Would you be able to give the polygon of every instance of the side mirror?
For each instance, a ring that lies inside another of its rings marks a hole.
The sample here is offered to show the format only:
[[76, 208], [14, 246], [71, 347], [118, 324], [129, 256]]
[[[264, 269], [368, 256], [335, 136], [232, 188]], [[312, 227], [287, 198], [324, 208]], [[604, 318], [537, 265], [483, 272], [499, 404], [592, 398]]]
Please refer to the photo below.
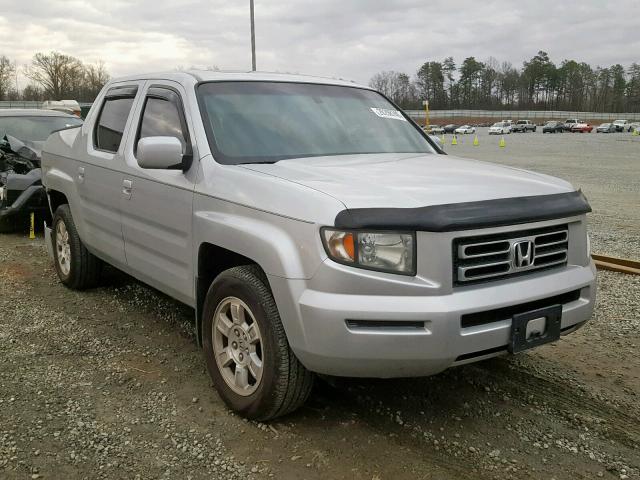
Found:
[[146, 169], [182, 169], [183, 153], [183, 148], [181, 142], [175, 137], [161, 136], [141, 138], [138, 142], [136, 155], [139, 166]]

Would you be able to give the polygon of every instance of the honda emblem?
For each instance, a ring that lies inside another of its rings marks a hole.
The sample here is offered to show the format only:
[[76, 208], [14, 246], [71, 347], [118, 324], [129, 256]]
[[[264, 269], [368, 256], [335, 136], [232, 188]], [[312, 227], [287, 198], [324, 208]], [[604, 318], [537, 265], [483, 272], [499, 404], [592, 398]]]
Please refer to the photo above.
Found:
[[512, 254], [513, 264], [516, 269], [520, 269], [529, 267], [533, 265], [534, 261], [534, 245], [533, 241], [529, 240], [525, 240], [521, 241], [518, 241], [513, 244], [512, 250]]

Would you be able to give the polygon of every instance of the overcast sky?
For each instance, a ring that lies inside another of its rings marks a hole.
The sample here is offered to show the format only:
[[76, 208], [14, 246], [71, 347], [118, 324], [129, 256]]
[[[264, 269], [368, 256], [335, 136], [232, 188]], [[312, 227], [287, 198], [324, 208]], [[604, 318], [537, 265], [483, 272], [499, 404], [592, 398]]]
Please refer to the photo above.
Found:
[[[640, 0], [541, 0], [509, 1], [343, 0], [256, 0], [257, 61], [259, 70], [294, 72], [344, 78], [367, 84], [373, 74], [382, 70], [404, 71], [413, 75], [422, 62], [453, 56], [459, 64], [468, 55], [483, 61], [492, 56], [501, 61], [507, 60], [518, 66], [540, 50], [546, 50], [556, 63], [567, 57], [601, 66], [640, 62]], [[216, 66], [222, 69], [250, 69], [249, 0], [0, 0], [0, 53], [23, 65], [28, 63], [35, 52], [55, 50], [76, 56], [86, 62], [104, 61], [112, 76], [193, 66]]]

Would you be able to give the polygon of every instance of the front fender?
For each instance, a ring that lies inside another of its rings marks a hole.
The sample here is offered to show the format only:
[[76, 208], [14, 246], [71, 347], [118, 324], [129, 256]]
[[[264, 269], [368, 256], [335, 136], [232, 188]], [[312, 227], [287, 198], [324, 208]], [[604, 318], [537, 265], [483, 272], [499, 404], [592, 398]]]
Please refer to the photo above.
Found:
[[[326, 256], [320, 242], [319, 227], [314, 223], [281, 216], [211, 197], [197, 195], [194, 199], [194, 239], [196, 243], [194, 250], [195, 255], [202, 243], [210, 243], [242, 255], [256, 262], [267, 274], [292, 279], [310, 279]], [[195, 257], [194, 264], [198, 265]]]

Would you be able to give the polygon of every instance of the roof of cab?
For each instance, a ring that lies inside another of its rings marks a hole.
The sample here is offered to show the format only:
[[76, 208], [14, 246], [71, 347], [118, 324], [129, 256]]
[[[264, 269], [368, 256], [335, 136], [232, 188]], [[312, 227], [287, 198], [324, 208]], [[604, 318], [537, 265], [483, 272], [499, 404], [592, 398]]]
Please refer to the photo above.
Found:
[[34, 116], [59, 117], [64, 117], [79, 118], [77, 117], [60, 111], [43, 109], [17, 109], [10, 108], [6, 109], [0, 109], [0, 117]]
[[260, 81], [283, 82], [313, 83], [322, 84], [338, 85], [363, 88], [371, 88], [348, 80], [296, 74], [246, 71], [224, 71], [202, 70], [190, 70], [184, 71], [163, 72], [133, 75], [113, 79], [110, 83], [116, 83], [137, 80], [171, 80], [185, 84], [193, 84], [201, 82], [214, 81]]

